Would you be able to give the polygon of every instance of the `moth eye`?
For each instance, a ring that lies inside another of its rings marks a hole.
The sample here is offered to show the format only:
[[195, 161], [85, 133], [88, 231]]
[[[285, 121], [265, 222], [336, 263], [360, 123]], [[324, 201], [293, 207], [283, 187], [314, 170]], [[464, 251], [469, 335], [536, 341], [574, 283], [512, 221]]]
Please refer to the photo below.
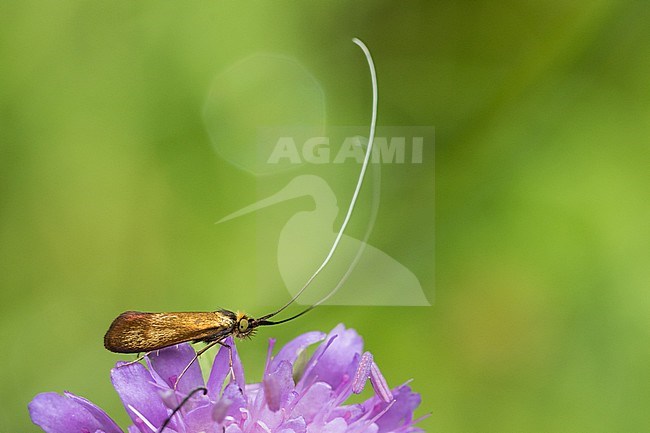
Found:
[[248, 329], [249, 325], [248, 319], [242, 318], [239, 323], [238, 327], [240, 332], [244, 332]]

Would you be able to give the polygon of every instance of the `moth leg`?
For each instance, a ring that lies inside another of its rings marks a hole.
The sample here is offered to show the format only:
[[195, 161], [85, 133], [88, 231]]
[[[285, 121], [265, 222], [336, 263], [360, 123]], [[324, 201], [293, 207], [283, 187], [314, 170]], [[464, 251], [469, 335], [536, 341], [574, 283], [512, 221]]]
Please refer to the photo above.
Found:
[[233, 356], [232, 347], [226, 343], [225, 343], [221, 340], [217, 342], [222, 346], [228, 349], [229, 357], [229, 372], [231, 376], [231, 377], [234, 381], [235, 375], [233, 367]]
[[121, 365], [122, 366], [126, 366], [134, 364], [139, 362], [142, 360], [152, 352], [146, 352], [144, 353], [134, 360]]
[[211, 342], [208, 344], [202, 349], [195, 353], [195, 354], [193, 358], [182, 371], [178, 377], [177, 378], [174, 384], [174, 390], [176, 390], [178, 384], [183, 376], [188, 370], [191, 366], [198, 358], [199, 356], [212, 347], [221, 342], [220, 340], [216, 340], [216, 341]]
[[[231, 346], [227, 344], [220, 340], [218, 341], [217, 341], [220, 345], [228, 349], [229, 353], [229, 367], [232, 372], [233, 363], [232, 350]], [[234, 378], [234, 373], [233, 376]]]

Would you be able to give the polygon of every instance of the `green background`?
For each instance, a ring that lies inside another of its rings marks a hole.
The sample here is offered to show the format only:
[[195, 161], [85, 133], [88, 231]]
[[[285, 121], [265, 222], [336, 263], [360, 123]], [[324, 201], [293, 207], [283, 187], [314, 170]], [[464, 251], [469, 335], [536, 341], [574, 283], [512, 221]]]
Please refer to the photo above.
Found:
[[[227, 66], [256, 52], [281, 53], [296, 59], [321, 83], [329, 125], [367, 125], [370, 99], [366, 66], [350, 37], [361, 37], [374, 53], [380, 79], [380, 124], [436, 126], [436, 180], [398, 191], [387, 189], [372, 240], [416, 269], [434, 268], [431, 251], [417, 255], [417, 231], [435, 227], [435, 273], [424, 271], [423, 283], [433, 307], [324, 307], [287, 326], [263, 330], [255, 340], [239, 345], [251, 381], [259, 379], [269, 335], [283, 342], [308, 329], [328, 330], [341, 320], [360, 331], [391, 386], [412, 378], [412, 387], [423, 395], [419, 414], [432, 413], [420, 426], [430, 432], [650, 432], [650, 298], [649, 245], [650, 9], [645, 1], [427, 1], [417, 2], [359, 1], [299, 2], [277, 1], [3, 1], [0, 5], [0, 333], [2, 348], [0, 432], [35, 432], [25, 406], [37, 392], [69, 390], [93, 400], [125, 427], [128, 419], [109, 382], [108, 371], [119, 358], [102, 348], [102, 336], [111, 320], [122, 310], [204, 310], [222, 306], [258, 314], [282, 303], [287, 296], [278, 279], [261, 288], [252, 276], [261, 259], [250, 256], [256, 236], [249, 219], [221, 230], [213, 221], [257, 199], [258, 180], [216, 156], [202, 120], [202, 106], [213, 78]], [[236, 120], [222, 126], [234, 135], [267, 123], [252, 94], [228, 109]], [[432, 203], [435, 189], [435, 221], [420, 205], [423, 196]], [[340, 181], [353, 184], [354, 169]]]

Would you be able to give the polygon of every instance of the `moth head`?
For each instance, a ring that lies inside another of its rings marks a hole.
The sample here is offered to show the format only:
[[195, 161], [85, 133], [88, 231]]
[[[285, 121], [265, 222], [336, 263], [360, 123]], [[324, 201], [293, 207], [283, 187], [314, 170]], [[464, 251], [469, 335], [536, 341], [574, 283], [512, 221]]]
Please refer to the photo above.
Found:
[[248, 316], [243, 313], [237, 312], [236, 321], [233, 332], [234, 335], [239, 338], [244, 338], [252, 336], [254, 332], [256, 327], [254, 319]]

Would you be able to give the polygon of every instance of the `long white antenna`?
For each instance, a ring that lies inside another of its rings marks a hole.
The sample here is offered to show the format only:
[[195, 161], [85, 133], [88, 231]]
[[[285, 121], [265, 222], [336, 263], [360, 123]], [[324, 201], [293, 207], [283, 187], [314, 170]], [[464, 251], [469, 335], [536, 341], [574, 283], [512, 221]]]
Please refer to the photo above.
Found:
[[[329, 252], [322, 263], [293, 298], [286, 304], [276, 311], [257, 320], [265, 320], [274, 316], [282, 311], [294, 302], [306, 289], [325, 267], [329, 262], [337, 248], [350, 219], [356, 203], [370, 159], [372, 152], [376, 126], [377, 114], [377, 104], [378, 96], [376, 72], [372, 57], [366, 45], [360, 39], [354, 38], [351, 40], [362, 49], [366, 57], [370, 71], [372, 86], [372, 114], [368, 144], [356, 187], [343, 222]], [[299, 316], [310, 310], [315, 305], [299, 314]], [[298, 315], [291, 318], [276, 323], [282, 323], [298, 316]], [[338, 285], [335, 289], [337, 291]], [[330, 293], [326, 298], [332, 294]]]

